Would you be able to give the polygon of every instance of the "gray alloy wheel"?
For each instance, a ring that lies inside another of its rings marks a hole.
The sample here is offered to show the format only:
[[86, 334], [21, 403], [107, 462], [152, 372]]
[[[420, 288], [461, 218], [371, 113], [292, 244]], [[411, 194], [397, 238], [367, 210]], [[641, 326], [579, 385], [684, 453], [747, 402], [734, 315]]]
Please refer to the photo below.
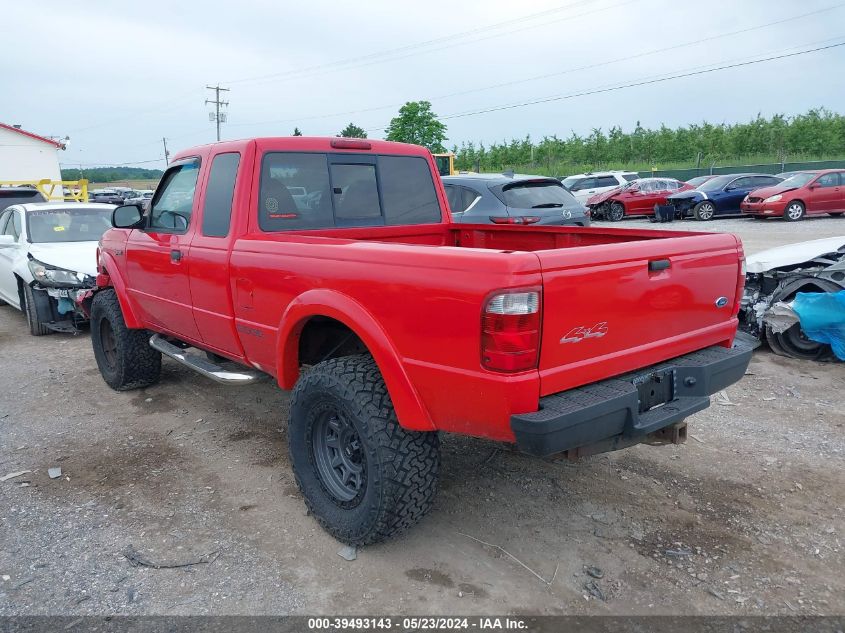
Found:
[[715, 207], [711, 201], [704, 201], [697, 204], [693, 213], [696, 220], [703, 221], [708, 221], [712, 219], [715, 214]]
[[619, 202], [615, 201], [610, 204], [608, 215], [608, 220], [615, 222], [621, 221], [624, 217], [625, 214], [624, 209], [624, 205]]
[[788, 221], [797, 221], [803, 218], [805, 211], [804, 205], [799, 201], [791, 201], [784, 211], [784, 218]]

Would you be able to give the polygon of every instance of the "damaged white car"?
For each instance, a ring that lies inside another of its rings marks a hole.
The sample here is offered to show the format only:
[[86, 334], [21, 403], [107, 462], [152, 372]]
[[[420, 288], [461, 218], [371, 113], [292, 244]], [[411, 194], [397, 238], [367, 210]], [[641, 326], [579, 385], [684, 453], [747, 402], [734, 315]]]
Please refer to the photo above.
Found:
[[[830, 342], [822, 342], [826, 337], [805, 331], [796, 301], [798, 293], [816, 293], [833, 294], [845, 290], [845, 236], [809, 241], [768, 250], [746, 258], [746, 284], [740, 312], [740, 328], [760, 340], [765, 340], [775, 353], [795, 358], [813, 360], [829, 360], [834, 357]], [[839, 318], [831, 313], [831, 319]]]
[[112, 204], [38, 203], [10, 206], [0, 214], [0, 303], [4, 302], [23, 311], [27, 318], [31, 334], [38, 336], [54, 331], [75, 332], [87, 319], [75, 301], [81, 294], [94, 287], [97, 272], [96, 251], [100, 237], [111, 226]]

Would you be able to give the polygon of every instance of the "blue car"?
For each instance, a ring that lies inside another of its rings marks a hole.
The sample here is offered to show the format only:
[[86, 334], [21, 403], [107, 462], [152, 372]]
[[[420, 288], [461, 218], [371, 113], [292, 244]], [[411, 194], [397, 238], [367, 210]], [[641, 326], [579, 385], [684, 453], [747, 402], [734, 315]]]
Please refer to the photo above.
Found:
[[697, 220], [704, 221], [710, 220], [717, 215], [724, 215], [741, 214], [740, 205], [748, 193], [759, 188], [771, 186], [780, 183], [783, 179], [777, 176], [766, 174], [745, 173], [717, 176], [708, 180], [695, 189], [673, 194], [667, 197], [667, 203], [673, 205], [677, 217], [693, 217]]

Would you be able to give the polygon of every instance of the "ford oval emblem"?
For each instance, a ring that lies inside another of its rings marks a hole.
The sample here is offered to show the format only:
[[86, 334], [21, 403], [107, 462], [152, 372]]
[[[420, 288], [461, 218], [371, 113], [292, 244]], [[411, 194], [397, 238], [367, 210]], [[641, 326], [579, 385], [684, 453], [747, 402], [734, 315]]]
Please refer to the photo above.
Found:
[[720, 296], [722, 297], [717, 298], [715, 302], [715, 307], [720, 308], [725, 307], [728, 303], [728, 298], [724, 296]]

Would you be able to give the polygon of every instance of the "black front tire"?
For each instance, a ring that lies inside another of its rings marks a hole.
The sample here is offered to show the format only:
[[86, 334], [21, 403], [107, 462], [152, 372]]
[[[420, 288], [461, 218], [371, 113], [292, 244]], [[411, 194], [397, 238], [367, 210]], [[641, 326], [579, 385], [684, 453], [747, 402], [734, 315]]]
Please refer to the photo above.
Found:
[[621, 221], [625, 215], [625, 211], [624, 206], [622, 203], [614, 201], [609, 207], [608, 218], [610, 221], [617, 222]]
[[368, 355], [354, 355], [330, 360], [317, 364], [300, 378], [291, 397], [289, 436], [289, 449], [295, 478], [310, 511], [323, 528], [341, 542], [358, 546], [375, 543], [394, 536], [416, 524], [431, 509], [435, 497], [440, 466], [439, 438], [436, 432], [407, 431], [399, 425], [390, 397], [375, 361]]
[[41, 336], [53, 333], [39, 318], [34, 294], [35, 290], [30, 285], [24, 285], [23, 289], [24, 299], [24, 312], [26, 316], [31, 335], [36, 336]]
[[716, 211], [715, 207], [712, 202], [704, 201], [697, 204], [696, 205], [693, 210], [693, 215], [696, 221], [709, 221], [713, 219]]
[[805, 217], [805, 206], [799, 201], [791, 201], [786, 207], [784, 211], [784, 219], [789, 222], [799, 221]]
[[96, 294], [92, 302], [90, 323], [92, 344], [97, 365], [106, 383], [115, 390], [122, 391], [146, 387], [159, 381], [161, 368], [161, 354], [149, 346], [150, 333], [145, 330], [127, 328], [117, 297], [113, 290], [105, 290]]

